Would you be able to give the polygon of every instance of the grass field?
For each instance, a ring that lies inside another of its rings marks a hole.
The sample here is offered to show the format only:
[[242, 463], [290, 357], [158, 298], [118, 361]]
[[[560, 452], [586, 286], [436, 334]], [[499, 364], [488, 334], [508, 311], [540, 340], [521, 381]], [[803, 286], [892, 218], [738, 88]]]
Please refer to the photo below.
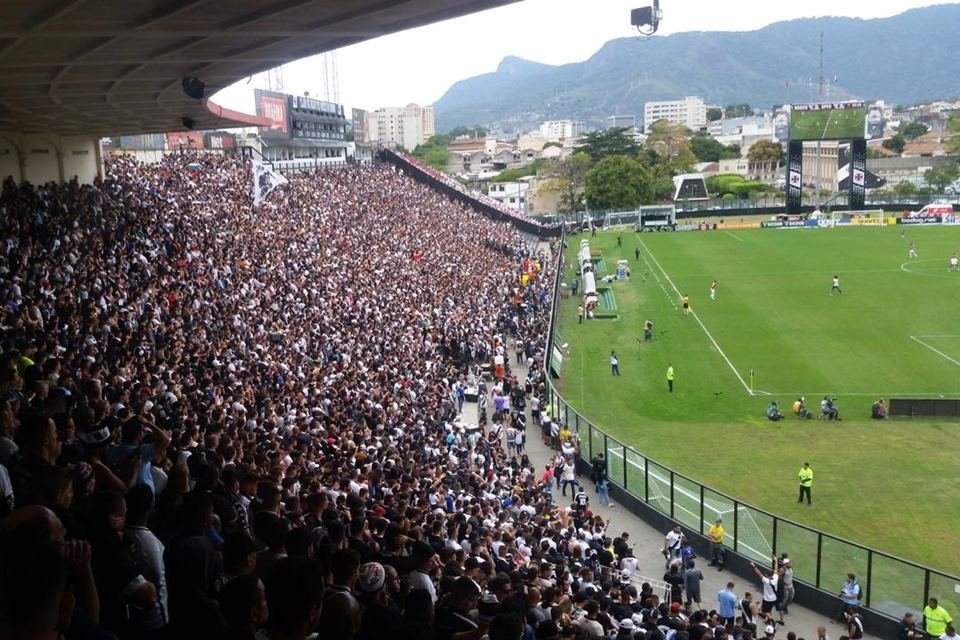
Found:
[[[901, 239], [899, 227], [810, 230], [748, 230], [642, 235], [612, 231], [591, 238], [591, 248], [601, 250], [607, 267], [622, 258], [631, 260], [632, 279], [611, 284], [618, 319], [576, 322], [576, 300], [561, 301], [558, 332], [570, 346], [557, 388], [578, 411], [617, 439], [709, 486], [785, 518], [954, 574], [960, 566], [960, 549], [954, 543], [960, 510], [960, 476], [955, 471], [960, 453], [960, 421], [951, 419], [869, 419], [870, 404], [879, 397], [960, 397], [960, 274], [947, 271], [947, 260], [960, 246], [960, 229], [948, 227], [910, 228]], [[776, 399], [787, 413], [794, 398], [803, 394], [812, 409], [826, 393], [837, 400], [843, 422], [793, 419], [773, 423], [764, 418], [768, 401]], [[903, 591], [922, 593], [922, 574], [885, 560], [873, 567], [877, 590], [872, 599], [904, 602]], [[643, 486], [643, 465], [608, 447], [612, 478], [627, 476], [630, 491], [650, 492], [651, 500], [663, 500], [665, 469], [652, 469], [650, 488]], [[823, 552], [855, 566], [825, 566], [822, 584], [839, 587], [847, 570], [866, 574], [865, 560], [837, 541]], [[778, 532], [778, 550], [793, 550], [798, 577], [811, 570], [810, 534], [800, 529]], [[807, 459], [815, 469], [814, 507], [796, 504], [797, 469]], [[766, 552], [772, 525], [762, 513], [743, 513], [756, 528], [756, 552]], [[730, 513], [732, 503], [714, 494], [704, 515]], [[654, 341], [638, 343], [643, 320], [655, 321]], [[622, 377], [611, 377], [608, 357], [612, 348], [619, 354]], [[694, 314], [685, 317], [679, 310], [678, 291], [689, 295]], [[668, 362], [676, 369], [675, 392], [668, 394], [665, 377]], [[843, 294], [829, 295], [832, 275], [840, 276]], [[933, 584], [932, 593], [946, 598], [954, 586]], [[700, 513], [675, 513], [696, 528]], [[572, 236], [567, 264], [573, 264], [579, 237]], [[708, 300], [709, 283], [719, 280], [717, 300]], [[908, 261], [907, 243], [914, 242], [920, 257]], [[676, 492], [698, 491], [680, 483]], [[641, 260], [634, 261], [634, 247], [641, 248]]]
[[863, 138], [865, 130], [865, 108], [855, 108], [851, 109], [843, 109], [812, 111], [791, 111], [790, 136], [792, 140], [842, 140]]

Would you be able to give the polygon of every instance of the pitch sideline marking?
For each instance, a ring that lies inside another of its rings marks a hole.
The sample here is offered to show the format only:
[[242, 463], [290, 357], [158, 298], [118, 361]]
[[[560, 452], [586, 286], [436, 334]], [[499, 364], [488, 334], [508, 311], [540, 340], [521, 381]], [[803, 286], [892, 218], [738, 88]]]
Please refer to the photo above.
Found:
[[738, 236], [729, 231], [725, 231], [726, 234], [731, 237], [740, 242], [744, 242], [744, 240]]
[[[751, 396], [755, 395], [738, 371], [701, 320], [696, 312], [691, 308], [690, 313], [700, 326], [714, 347], [727, 364], [747, 393]], [[645, 252], [661, 272], [666, 280], [676, 293], [678, 298], [682, 298], [682, 295], [672, 280], [643, 241], [641, 238], [639, 241]]]
[[[674, 296], [671, 296], [664, 286], [660, 278], [647, 260], [645, 252], [642, 256], [641, 256], [647, 268], [667, 298], [670, 304], [675, 311], [678, 309]], [[639, 233], [636, 233], [637, 238], [639, 239]]]
[[957, 360], [951, 357], [915, 336], [911, 335], [909, 337], [916, 342], [938, 355], [952, 363], [960, 367], [960, 361]]

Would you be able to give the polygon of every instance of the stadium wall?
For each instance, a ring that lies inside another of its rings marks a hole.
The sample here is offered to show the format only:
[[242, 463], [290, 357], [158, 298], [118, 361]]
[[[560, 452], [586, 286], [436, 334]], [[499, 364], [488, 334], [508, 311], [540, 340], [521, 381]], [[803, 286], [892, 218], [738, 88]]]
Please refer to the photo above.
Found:
[[17, 182], [29, 181], [34, 184], [68, 181], [76, 177], [80, 183], [89, 184], [101, 173], [102, 157], [98, 138], [84, 136], [61, 136], [57, 134], [22, 134], [14, 132], [0, 132], [0, 180], [10, 176]]
[[[704, 533], [706, 496], [715, 496], [733, 505], [732, 530], [728, 529], [725, 541], [726, 557], [725, 568], [750, 584], [756, 583], [750, 561], [761, 562], [765, 559], [754, 549], [750, 556], [741, 551], [749, 544], [734, 539], [742, 530], [738, 530], [738, 513], [754, 514], [772, 520], [772, 551], [780, 555], [784, 550], [777, 543], [777, 528], [799, 530], [816, 537], [816, 579], [814, 583], [795, 576], [796, 602], [834, 620], [843, 605], [838, 594], [841, 585], [821, 581], [822, 550], [824, 544], [841, 545], [867, 557], [867, 573], [857, 572], [868, 603], [871, 597], [873, 563], [896, 563], [913, 572], [913, 577], [922, 577], [922, 586], [908, 603], [888, 603], [888, 610], [883, 610], [862, 606], [861, 611], [869, 634], [879, 637], [896, 637], [899, 627], [899, 617], [909, 610], [919, 614], [929, 596], [936, 595], [935, 589], [946, 584], [960, 584], [960, 578], [895, 557], [778, 517], [736, 500], [655, 462], [612, 438], [574, 410], [557, 391], [550, 375], [548, 358], [547, 367], [547, 401], [544, 409], [577, 433], [581, 444], [576, 466], [582, 475], [589, 475], [596, 442], [600, 444], [596, 452], [603, 451], [609, 467], [610, 493], [622, 506], [660, 532], [665, 532], [677, 525], [681, 526], [701, 558], [709, 557], [710, 543]], [[683, 505], [675, 506], [675, 481], [678, 494], [690, 487], [699, 492], [698, 527], [677, 516]], [[658, 499], [651, 496], [651, 467], [669, 476], [669, 506], [657, 508]], [[560, 297], [560, 278], [556, 277], [546, 353], [552, 348], [555, 337], [555, 325]], [[629, 489], [628, 463], [643, 462], [642, 496]], [[564, 256], [561, 248], [556, 267], [556, 274], [564, 273]], [[795, 560], [808, 555], [797, 549], [786, 549]], [[620, 461], [615, 469], [610, 451], [619, 452]], [[889, 586], [881, 583], [873, 592], [875, 600], [880, 600], [878, 592]], [[830, 566], [835, 574], [837, 570], [850, 571], [852, 567]], [[729, 526], [731, 520], [725, 518], [724, 522]]]

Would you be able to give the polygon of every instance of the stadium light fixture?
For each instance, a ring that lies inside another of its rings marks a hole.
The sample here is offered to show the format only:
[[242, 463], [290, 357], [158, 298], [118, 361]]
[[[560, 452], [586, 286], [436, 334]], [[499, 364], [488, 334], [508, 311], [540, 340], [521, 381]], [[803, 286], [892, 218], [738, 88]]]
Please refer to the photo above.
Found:
[[658, 29], [659, 23], [662, 18], [662, 12], [659, 7], [659, 0], [653, 0], [652, 6], [638, 8], [631, 10], [631, 24], [642, 36], [649, 36], [655, 33]]

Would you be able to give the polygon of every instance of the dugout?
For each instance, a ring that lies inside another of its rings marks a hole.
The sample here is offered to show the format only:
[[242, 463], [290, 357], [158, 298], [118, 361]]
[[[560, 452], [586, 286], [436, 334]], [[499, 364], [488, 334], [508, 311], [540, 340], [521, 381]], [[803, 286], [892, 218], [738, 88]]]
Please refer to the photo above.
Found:
[[925, 399], [891, 398], [888, 409], [888, 415], [893, 416], [924, 417], [955, 417], [960, 416], [960, 399]]

